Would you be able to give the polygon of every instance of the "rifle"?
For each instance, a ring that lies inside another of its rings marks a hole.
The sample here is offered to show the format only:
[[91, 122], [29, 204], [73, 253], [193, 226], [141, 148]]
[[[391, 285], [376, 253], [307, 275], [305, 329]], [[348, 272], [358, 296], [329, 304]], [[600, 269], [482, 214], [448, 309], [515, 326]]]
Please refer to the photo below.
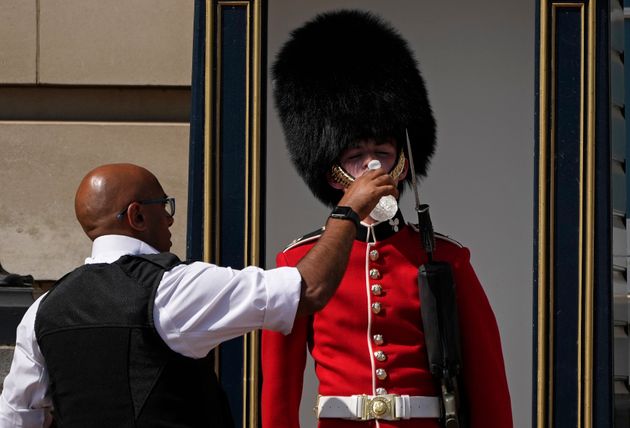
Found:
[[461, 354], [455, 288], [450, 263], [433, 261], [433, 253], [435, 246], [435, 238], [428, 205], [420, 204], [409, 137], [406, 129], [407, 148], [412, 178], [412, 186], [414, 190], [418, 222], [422, 244], [428, 256], [428, 262], [419, 267], [418, 279], [421, 307], [421, 314], [423, 323], [430, 370], [439, 385], [442, 398], [442, 421], [445, 428], [465, 428], [466, 424], [462, 413], [458, 377], [461, 372]]

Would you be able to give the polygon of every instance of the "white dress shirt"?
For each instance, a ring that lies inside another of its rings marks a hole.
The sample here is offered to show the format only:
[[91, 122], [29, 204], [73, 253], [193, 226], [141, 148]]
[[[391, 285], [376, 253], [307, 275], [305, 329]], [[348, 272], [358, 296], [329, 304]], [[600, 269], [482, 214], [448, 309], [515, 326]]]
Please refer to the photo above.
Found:
[[[157, 289], [154, 308], [154, 319], [157, 332], [172, 350], [188, 357], [201, 358], [207, 355], [210, 350], [222, 342], [259, 328], [274, 330], [287, 334], [291, 331], [300, 297], [301, 277], [297, 269], [285, 267], [268, 270], [253, 267], [237, 270], [200, 262], [187, 265], [179, 265], [165, 273]], [[0, 428], [43, 427], [49, 424], [49, 411], [52, 406], [52, 400], [48, 393], [48, 373], [35, 336], [34, 324], [41, 297], [29, 307], [17, 330], [16, 345], [10, 372], [5, 379], [3, 392], [0, 396]], [[84, 263], [112, 263], [124, 255], [155, 254], [159, 252], [146, 243], [130, 237], [118, 235], [106, 235], [96, 239], [93, 244], [91, 256]]]

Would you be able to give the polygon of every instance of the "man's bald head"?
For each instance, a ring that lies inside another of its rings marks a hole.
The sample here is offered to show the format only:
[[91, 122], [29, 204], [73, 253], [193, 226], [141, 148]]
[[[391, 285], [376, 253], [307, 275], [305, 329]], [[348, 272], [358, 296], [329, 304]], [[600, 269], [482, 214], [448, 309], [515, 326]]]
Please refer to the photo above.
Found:
[[75, 202], [75, 211], [78, 220], [87, 235], [93, 240], [101, 235], [110, 234], [136, 235], [127, 222], [118, 220], [115, 215], [131, 203], [138, 200], [164, 196], [164, 192], [158, 180], [150, 171], [137, 165], [120, 163], [99, 166], [88, 173], [81, 182], [76, 193]]

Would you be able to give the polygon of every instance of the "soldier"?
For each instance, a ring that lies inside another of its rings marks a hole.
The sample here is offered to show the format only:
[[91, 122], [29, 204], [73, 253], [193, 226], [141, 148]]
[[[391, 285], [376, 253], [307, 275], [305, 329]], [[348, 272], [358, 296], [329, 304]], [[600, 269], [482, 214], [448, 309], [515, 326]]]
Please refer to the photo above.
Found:
[[[338, 290], [324, 310], [296, 321], [289, 335], [264, 330], [262, 354], [263, 380], [262, 410], [263, 428], [297, 427], [307, 346], [313, 356], [320, 394], [315, 409], [321, 428], [348, 427], [439, 427], [441, 414], [440, 391], [429, 369], [418, 287], [418, 267], [428, 262], [417, 228], [405, 222], [399, 210], [392, 219], [378, 222], [370, 216], [361, 219], [348, 266]], [[407, 157], [412, 155], [418, 176], [424, 176], [435, 145], [435, 125], [422, 76], [406, 43], [395, 30], [371, 13], [344, 10], [321, 14], [294, 31], [278, 55], [273, 68], [274, 95], [292, 160], [298, 171], [316, 197], [325, 204], [335, 208], [351, 181], [367, 172], [369, 162], [378, 160], [402, 189], [404, 182], [412, 180]], [[512, 426], [511, 406], [497, 324], [487, 298], [469, 262], [469, 250], [448, 237], [438, 234], [433, 259], [451, 264], [456, 287], [463, 364], [461, 380], [470, 428], [508, 428]], [[293, 242], [277, 256], [277, 266], [295, 266], [320, 239], [322, 228]], [[409, 134], [412, 153], [405, 153], [405, 129]]]

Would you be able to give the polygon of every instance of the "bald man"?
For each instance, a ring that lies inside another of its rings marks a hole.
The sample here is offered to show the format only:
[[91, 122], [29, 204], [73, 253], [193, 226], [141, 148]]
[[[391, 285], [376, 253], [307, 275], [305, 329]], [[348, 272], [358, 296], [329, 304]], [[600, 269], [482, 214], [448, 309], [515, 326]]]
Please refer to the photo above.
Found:
[[251, 267], [239, 271], [199, 262], [185, 264], [169, 251], [171, 246], [169, 229], [174, 220], [175, 201], [165, 193], [157, 178], [145, 168], [129, 164], [112, 164], [99, 167], [88, 173], [79, 185], [74, 202], [77, 219], [93, 244], [92, 253], [85, 264], [60, 279], [52, 290], [33, 303], [18, 327], [14, 359], [0, 399], [0, 427], [40, 427], [50, 425], [52, 408], [55, 421], [61, 427], [220, 427], [232, 425], [227, 402], [206, 359], [209, 351], [219, 343], [255, 329], [263, 328], [287, 333], [291, 331], [295, 318], [321, 309], [332, 296], [344, 272], [360, 218], [366, 217], [381, 196], [397, 193], [392, 179], [381, 169], [362, 175], [345, 193], [338, 205], [345, 207], [328, 219], [326, 231], [306, 257], [296, 267], [267, 270]]

